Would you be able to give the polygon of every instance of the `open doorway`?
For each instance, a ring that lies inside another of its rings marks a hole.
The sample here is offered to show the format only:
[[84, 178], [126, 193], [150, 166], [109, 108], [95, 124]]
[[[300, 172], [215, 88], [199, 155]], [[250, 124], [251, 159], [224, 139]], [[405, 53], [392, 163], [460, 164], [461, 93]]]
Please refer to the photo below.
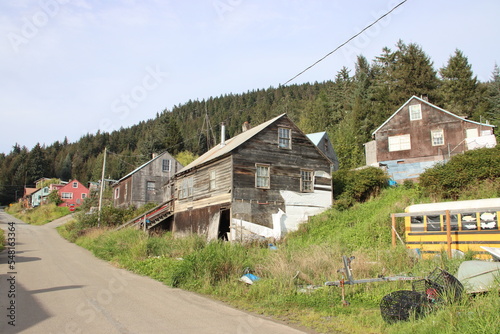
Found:
[[230, 209], [221, 209], [220, 212], [220, 216], [218, 234], [218, 238], [224, 240], [229, 240], [228, 235], [230, 231]]

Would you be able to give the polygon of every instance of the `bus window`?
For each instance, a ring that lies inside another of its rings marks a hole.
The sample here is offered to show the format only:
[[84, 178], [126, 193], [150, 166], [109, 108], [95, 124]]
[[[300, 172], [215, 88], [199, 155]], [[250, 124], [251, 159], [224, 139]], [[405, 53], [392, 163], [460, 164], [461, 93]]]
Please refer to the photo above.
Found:
[[426, 216], [427, 220], [427, 231], [439, 231], [441, 230], [440, 215], [435, 215], [437, 216]]
[[474, 213], [465, 213], [461, 215], [462, 230], [477, 230], [478, 227], [477, 224], [476, 214]]
[[423, 216], [413, 216], [409, 218], [411, 218], [411, 222], [410, 229], [412, 232], [423, 232], [424, 230], [423, 220]]
[[481, 228], [482, 229], [498, 229], [497, 219], [496, 214], [496, 212], [484, 212], [480, 214]]
[[[458, 215], [454, 214], [452, 215], [450, 215], [450, 223], [451, 231], [457, 231], [458, 229]], [[444, 216], [443, 228], [446, 232], [447, 228], [446, 219], [445, 217], [447, 216]]]

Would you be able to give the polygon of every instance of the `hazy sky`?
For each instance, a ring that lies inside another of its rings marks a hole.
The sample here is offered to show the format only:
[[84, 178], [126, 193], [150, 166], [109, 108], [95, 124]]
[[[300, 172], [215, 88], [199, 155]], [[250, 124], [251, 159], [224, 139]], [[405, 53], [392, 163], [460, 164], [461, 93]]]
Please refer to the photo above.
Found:
[[[16, 142], [31, 149], [37, 142], [49, 145], [66, 137], [72, 143], [88, 132], [109, 131], [130, 126], [155, 117], [155, 113], [192, 100], [279, 86], [345, 41], [402, 1], [382, 0], [209, 0], [205, 1], [117, 0], [102, 1], [88, 0], [5, 0], [0, 2], [0, 152], [9, 153]], [[363, 54], [370, 62], [386, 46], [394, 49], [398, 40], [419, 44], [431, 58], [436, 69], [442, 67], [458, 47], [467, 56], [479, 81], [489, 81], [495, 64], [500, 61], [500, 0], [461, 1], [409, 0], [398, 9], [363, 34], [292, 82], [296, 84], [333, 79], [342, 66], [350, 68], [353, 75], [356, 55]]]

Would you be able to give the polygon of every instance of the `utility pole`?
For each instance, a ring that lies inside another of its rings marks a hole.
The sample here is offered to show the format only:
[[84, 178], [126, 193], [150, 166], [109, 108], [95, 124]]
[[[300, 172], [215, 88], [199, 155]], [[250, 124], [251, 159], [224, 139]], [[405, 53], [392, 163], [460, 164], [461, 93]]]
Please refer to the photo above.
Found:
[[100, 189], [99, 199], [98, 214], [98, 227], [100, 227], [101, 215], [102, 204], [102, 200], [104, 185], [105, 170], [106, 166], [106, 161], [107, 149], [105, 146], [104, 152], [104, 156], [103, 163], [101, 180]]

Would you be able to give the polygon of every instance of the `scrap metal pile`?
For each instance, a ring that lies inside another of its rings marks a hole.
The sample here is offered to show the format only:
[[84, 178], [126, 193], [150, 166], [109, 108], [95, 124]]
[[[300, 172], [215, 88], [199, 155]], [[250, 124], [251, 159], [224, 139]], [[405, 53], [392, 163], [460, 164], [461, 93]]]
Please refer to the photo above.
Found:
[[398, 321], [402, 321], [409, 320], [413, 315], [416, 318], [426, 315], [440, 305], [457, 301], [463, 294], [464, 288], [458, 279], [446, 271], [437, 267], [427, 278], [412, 282], [412, 290], [402, 290], [396, 291], [384, 296], [380, 304], [380, 308], [382, 317], [387, 323], [394, 323]]

